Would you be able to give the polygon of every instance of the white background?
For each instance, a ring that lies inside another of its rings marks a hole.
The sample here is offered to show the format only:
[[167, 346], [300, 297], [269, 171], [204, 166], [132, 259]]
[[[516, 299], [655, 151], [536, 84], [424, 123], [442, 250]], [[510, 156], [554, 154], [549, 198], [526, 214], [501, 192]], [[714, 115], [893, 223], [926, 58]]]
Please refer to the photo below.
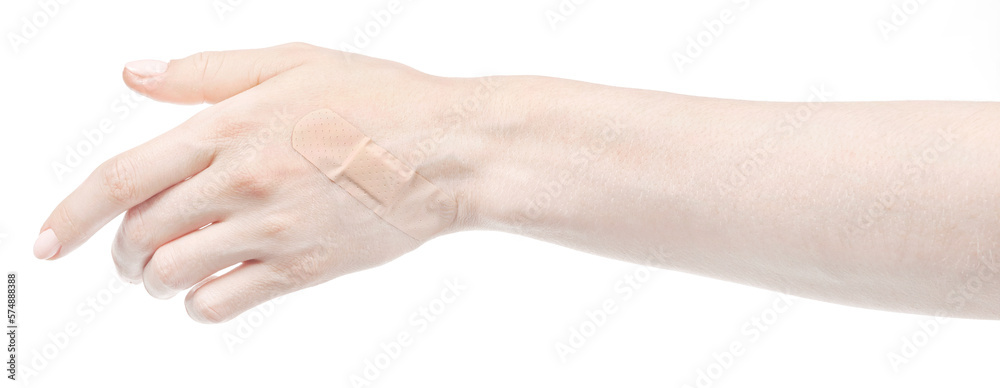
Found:
[[[180, 58], [198, 51], [261, 47], [297, 40], [337, 49], [352, 39], [388, 1], [242, 1], [220, 15], [222, 1], [160, 2], [155, 5], [132, 1], [69, 2], [45, 19], [38, 1], [5, 1], [0, 7], [3, 38], [0, 65], [0, 248], [5, 270], [19, 272], [20, 376], [34, 386], [71, 386], [87, 380], [113, 386], [346, 386], [402, 331], [414, 338], [378, 375], [371, 386], [595, 386], [664, 387], [695, 386], [699, 371], [722, 372], [711, 386], [903, 386], [907, 387], [996, 386], [1000, 379], [1000, 323], [959, 319], [928, 327], [926, 317], [865, 310], [800, 299], [781, 314], [772, 309], [778, 294], [720, 281], [664, 271], [646, 274], [636, 265], [596, 257], [517, 236], [483, 232], [446, 236], [382, 267], [337, 279], [218, 326], [197, 324], [185, 315], [181, 296], [168, 301], [153, 300], [140, 285], [119, 289], [109, 253], [117, 219], [70, 256], [53, 263], [33, 259], [30, 248], [48, 212], [102, 161], [172, 128], [203, 107], [144, 102], [124, 110], [121, 68], [128, 60]], [[793, 101], [806, 99], [811, 86], [824, 85], [839, 101], [908, 99], [993, 100], [1000, 98], [1000, 3], [983, 0], [946, 1], [858, 0], [811, 2], [790, 0], [632, 1], [590, 0], [578, 5], [553, 29], [545, 13], [560, 9], [557, 1], [513, 0], [494, 2], [403, 0], [401, 11], [360, 51], [440, 75], [539, 74], [616, 85], [716, 97]], [[562, 359], [555, 344], [569, 342], [571, 330], [591, 327], [586, 314], [610, 297], [619, 307], [576, 352]], [[116, 125], [71, 172], [60, 177], [51, 169], [105, 117]], [[681, 71], [673, 60], [726, 8], [735, 18]], [[424, 331], [409, 319], [421, 307], [436, 304], [444, 310]], [[896, 370], [888, 354], [902, 352], [905, 337], [924, 344]], [[452, 278], [467, 288], [452, 304], [434, 301]], [[724, 369], [713, 357], [737, 342], [745, 351]], [[26, 44], [10, 44], [32, 18], [43, 22]], [[744, 328], [755, 316], [772, 322], [756, 341]], [[631, 275], [646, 279], [627, 301], [620, 283]], [[879, 27], [880, 19], [890, 24], [895, 6], [906, 10], [888, 36]], [[226, 338], [243, 341], [229, 347]]]

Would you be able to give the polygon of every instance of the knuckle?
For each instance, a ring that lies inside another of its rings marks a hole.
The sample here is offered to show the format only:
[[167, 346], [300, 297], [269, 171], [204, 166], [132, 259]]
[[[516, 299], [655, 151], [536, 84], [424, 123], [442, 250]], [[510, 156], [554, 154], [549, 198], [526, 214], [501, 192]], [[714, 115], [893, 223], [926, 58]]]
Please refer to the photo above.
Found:
[[136, 201], [138, 193], [136, 176], [137, 172], [135, 164], [131, 159], [121, 156], [117, 156], [106, 162], [101, 168], [101, 186], [104, 190], [106, 195], [110, 201], [119, 206], [128, 206]]
[[149, 230], [142, 220], [142, 212], [136, 209], [131, 209], [125, 213], [122, 223], [120, 241], [124, 247], [133, 247], [138, 250], [147, 251], [151, 249], [150, 242]]
[[184, 281], [176, 254], [165, 248], [161, 248], [154, 253], [153, 257], [147, 265], [147, 270], [151, 276], [155, 277], [161, 284], [170, 289], [177, 290], [185, 288]]
[[186, 308], [191, 316], [197, 320], [203, 320], [209, 323], [221, 323], [225, 321], [225, 317], [220, 312], [220, 304], [212, 298], [203, 295], [203, 293], [195, 293], [194, 296], [186, 300]]
[[282, 236], [291, 229], [295, 222], [289, 216], [273, 216], [261, 221], [259, 225], [260, 231], [263, 237], [273, 238]]
[[[206, 51], [197, 53], [186, 59], [190, 67], [189, 71], [197, 81], [196, 85], [205, 85], [210, 83], [217, 77], [219, 72], [222, 68], [225, 61], [225, 52]], [[214, 103], [220, 101], [226, 97], [214, 94], [212, 89], [199, 88], [198, 92], [200, 93], [202, 101]]]
[[189, 62], [194, 73], [199, 75], [201, 81], [207, 81], [210, 76], [210, 69], [213, 65], [213, 57], [219, 53], [208, 51], [200, 52], [194, 54], [189, 57]]
[[258, 172], [248, 168], [241, 168], [235, 170], [230, 173], [230, 180], [229, 185], [231, 190], [239, 196], [253, 198], [264, 198], [269, 194], [274, 184], [269, 180], [260, 176]]
[[323, 277], [325, 273], [325, 261], [320, 257], [310, 255], [276, 263], [271, 265], [273, 270], [277, 275], [280, 288], [291, 290], [303, 288], [319, 282]]

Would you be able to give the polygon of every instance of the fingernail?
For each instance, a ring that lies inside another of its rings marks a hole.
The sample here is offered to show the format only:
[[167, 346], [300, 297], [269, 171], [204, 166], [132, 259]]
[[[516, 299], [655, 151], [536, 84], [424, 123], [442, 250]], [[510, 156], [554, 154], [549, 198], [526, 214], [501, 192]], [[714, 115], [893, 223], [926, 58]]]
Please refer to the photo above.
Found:
[[164, 62], [156, 60], [138, 60], [126, 64], [125, 67], [128, 71], [140, 77], [148, 77], [160, 74], [166, 71], [168, 64]]
[[33, 248], [33, 253], [37, 258], [45, 260], [52, 258], [58, 253], [61, 247], [60, 243], [54, 232], [50, 229], [47, 229], [38, 236]]

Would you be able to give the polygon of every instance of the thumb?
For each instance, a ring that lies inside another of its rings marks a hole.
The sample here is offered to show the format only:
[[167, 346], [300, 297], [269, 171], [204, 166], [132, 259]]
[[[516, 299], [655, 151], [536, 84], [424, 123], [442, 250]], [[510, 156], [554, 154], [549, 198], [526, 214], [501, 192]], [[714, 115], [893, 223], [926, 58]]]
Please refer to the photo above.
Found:
[[259, 49], [213, 52], [203, 52], [167, 63], [154, 60], [143, 60], [131, 62], [125, 65], [123, 76], [125, 83], [132, 89], [155, 100], [174, 103], [193, 104], [208, 102], [214, 104], [251, 88], [274, 76], [304, 63], [311, 55], [315, 56], [320, 49], [304, 43], [292, 43]]

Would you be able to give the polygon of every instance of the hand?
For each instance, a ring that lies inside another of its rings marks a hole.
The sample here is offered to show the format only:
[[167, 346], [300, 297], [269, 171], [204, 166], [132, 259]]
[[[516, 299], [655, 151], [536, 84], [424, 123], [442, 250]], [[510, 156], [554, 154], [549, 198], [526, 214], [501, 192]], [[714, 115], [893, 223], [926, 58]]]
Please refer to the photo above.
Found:
[[[222, 322], [272, 298], [329, 280], [340, 275], [380, 265], [423, 244], [390, 225], [342, 189], [290, 146], [291, 132], [298, 118], [323, 107], [334, 110], [388, 151], [407, 162], [430, 181], [460, 202], [463, 195], [455, 182], [463, 167], [442, 148], [428, 154], [417, 151], [419, 141], [438, 138], [448, 110], [475, 81], [432, 77], [396, 63], [297, 43], [256, 50], [202, 53], [168, 63], [143, 61], [129, 63], [122, 76], [130, 88], [165, 103], [216, 103], [165, 134], [105, 162], [54, 210], [44, 225], [35, 249], [36, 257], [53, 259], [65, 256], [121, 212], [126, 211], [111, 252], [120, 276], [131, 282], [142, 282], [152, 296], [165, 299], [194, 286], [185, 299], [188, 314], [199, 322]], [[213, 274], [238, 263], [234, 269], [216, 278]], [[459, 229], [463, 215], [454, 223], [445, 232]]]

